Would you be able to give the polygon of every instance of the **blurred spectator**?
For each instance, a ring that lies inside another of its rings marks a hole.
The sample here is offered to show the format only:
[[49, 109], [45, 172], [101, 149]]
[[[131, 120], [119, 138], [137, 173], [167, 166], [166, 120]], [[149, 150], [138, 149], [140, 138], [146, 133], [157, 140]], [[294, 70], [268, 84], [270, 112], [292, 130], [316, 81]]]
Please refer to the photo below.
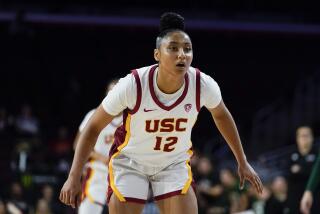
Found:
[[250, 210], [254, 212], [256, 214], [267, 214], [267, 212], [265, 212], [266, 201], [271, 197], [271, 190], [268, 186], [264, 186], [262, 194], [258, 194], [255, 190], [253, 186], [250, 186], [247, 193], [250, 201]]
[[265, 214], [285, 214], [289, 212], [289, 210], [287, 206], [287, 188], [288, 188], [286, 179], [282, 176], [278, 176], [273, 179], [271, 186], [271, 190], [272, 192], [270, 198], [267, 199], [265, 207]]
[[[248, 197], [245, 193], [245, 191], [239, 191], [239, 182], [232, 170], [228, 168], [225, 168], [219, 171], [219, 183], [213, 179], [214, 182], [209, 183], [209, 179], [202, 180], [202, 182], [199, 182], [197, 188], [201, 197], [199, 197], [199, 209], [201, 204], [203, 206], [199, 213], [212, 214], [220, 214], [233, 213], [242, 211], [246, 210], [249, 206], [249, 202]], [[199, 165], [200, 169], [199, 172], [204, 169], [208, 169], [206, 160], [204, 165], [200, 158]], [[202, 164], [207, 167], [200, 167]], [[208, 170], [203, 171], [208, 173]], [[207, 202], [204, 204], [202, 203]]]
[[62, 174], [67, 173], [70, 167], [71, 160], [73, 152], [72, 147], [72, 142], [70, 138], [68, 130], [66, 126], [60, 126], [57, 133], [57, 137], [50, 142], [49, 141], [50, 155], [50, 159], [54, 161], [53, 165], [55, 166], [56, 170], [59, 174], [62, 173]]
[[193, 152], [193, 154], [191, 158], [190, 163], [191, 166], [193, 171], [193, 175], [194, 177], [198, 177], [197, 174], [198, 176], [198, 171], [197, 166], [199, 162], [200, 158], [200, 154], [199, 151], [194, 149]]
[[209, 206], [212, 202], [213, 198], [211, 197], [213, 196], [217, 193], [214, 192], [217, 191], [211, 188], [211, 187], [218, 182], [216, 174], [214, 173], [213, 166], [209, 158], [205, 157], [201, 157], [195, 156], [195, 159], [193, 159], [193, 163], [196, 170], [195, 169], [196, 174], [194, 176], [197, 183], [197, 189], [199, 213], [204, 213], [209, 207]]
[[0, 214], [5, 214], [9, 213], [7, 212], [6, 207], [4, 201], [3, 202], [0, 198]]
[[38, 119], [34, 116], [30, 105], [24, 105], [21, 107], [21, 111], [19, 115], [17, 116], [15, 124], [17, 133], [21, 137], [34, 137], [38, 135], [39, 133], [39, 124]]
[[72, 147], [72, 142], [71, 142], [68, 130], [69, 129], [65, 126], [60, 126], [58, 129], [57, 136], [58, 137], [54, 140], [50, 142], [50, 148], [51, 152], [53, 152], [55, 156], [59, 158], [68, 156], [69, 155], [73, 152]]
[[239, 181], [234, 173], [231, 169], [227, 168], [220, 170], [220, 181], [222, 184], [224, 188], [224, 194], [223, 194], [225, 198], [229, 199], [230, 205], [230, 212], [232, 213], [244, 211], [249, 208], [249, 200], [247, 195], [246, 194], [246, 189], [242, 190], [239, 189]]
[[50, 210], [48, 202], [44, 199], [39, 199], [37, 202], [35, 212], [35, 214], [52, 214], [51, 210]]
[[288, 205], [290, 214], [299, 214], [299, 203], [302, 196], [307, 183], [308, 178], [311, 172], [312, 167], [316, 159], [316, 151], [312, 149], [314, 139], [312, 131], [310, 127], [306, 126], [300, 126], [296, 132], [296, 136], [297, 150], [292, 153], [290, 157], [290, 161], [288, 169], [289, 169], [288, 178]]
[[46, 201], [48, 206], [48, 210], [50, 210], [50, 213], [63, 213], [63, 207], [61, 206], [62, 204], [57, 201], [58, 197], [54, 195], [54, 191], [53, 187], [48, 184], [47, 184], [43, 186], [42, 191], [42, 198], [39, 200], [43, 200]]
[[13, 123], [13, 121], [12, 117], [11, 117], [7, 114], [7, 110], [3, 107], [0, 107], [0, 137], [3, 137], [8, 135], [11, 134], [10, 129]]
[[319, 200], [317, 200], [318, 198], [314, 201], [314, 194], [319, 195], [319, 192], [317, 192], [317, 188], [319, 191], [320, 177], [320, 151], [319, 151], [316, 163], [315, 164], [313, 167], [312, 172], [308, 180], [308, 184], [307, 185], [300, 203], [300, 209], [303, 214], [309, 214], [311, 210], [312, 206], [316, 206], [317, 202], [319, 203]]
[[10, 197], [7, 203], [7, 205], [9, 213], [28, 213], [29, 211], [29, 206], [25, 199], [24, 200], [23, 190], [21, 186], [18, 182], [13, 182], [15, 183], [12, 183], [10, 191]]

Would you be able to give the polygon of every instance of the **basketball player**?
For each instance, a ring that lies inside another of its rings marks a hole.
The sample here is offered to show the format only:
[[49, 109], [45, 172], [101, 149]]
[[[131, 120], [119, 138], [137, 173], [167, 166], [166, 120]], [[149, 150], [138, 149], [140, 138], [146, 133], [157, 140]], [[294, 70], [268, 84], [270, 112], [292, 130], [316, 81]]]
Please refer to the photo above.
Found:
[[134, 70], [120, 81], [107, 96], [92, 117], [80, 138], [69, 176], [60, 193], [60, 200], [64, 203], [75, 207], [77, 203], [76, 197], [79, 193], [80, 189], [79, 179], [81, 170], [88, 156], [88, 152], [94, 145], [92, 143], [101, 129], [112, 120], [114, 116], [123, 111], [124, 117], [123, 126], [116, 131], [115, 140], [110, 152], [109, 171], [109, 213], [134, 214], [141, 213], [148, 194], [150, 184], [154, 198], [159, 208], [161, 213], [188, 214], [198, 213], [196, 196], [194, 190], [190, 187], [192, 183], [192, 174], [189, 162], [192, 154], [191, 131], [201, 107], [206, 106], [211, 113], [217, 127], [230, 147], [237, 160], [241, 188], [247, 178], [258, 192], [262, 193], [262, 184], [259, 177], [246, 160], [234, 120], [223, 102], [218, 84], [209, 76], [190, 66], [193, 58], [192, 44], [189, 36], [184, 30], [184, 18], [177, 13], [164, 13], [160, 21], [160, 33], [157, 38], [154, 53], [154, 59], [159, 63]]
[[[99, 135], [95, 145], [94, 150], [90, 153], [89, 160], [86, 165], [86, 171], [84, 179], [82, 186], [82, 200], [78, 212], [80, 214], [90, 214], [94, 213], [97, 214], [102, 213], [103, 209], [106, 205], [106, 201], [108, 182], [107, 183], [108, 169], [107, 164], [109, 160], [109, 151], [111, 147], [115, 130], [121, 125], [122, 121], [122, 115], [119, 115], [112, 120], [110, 124], [109, 124], [103, 129]], [[95, 111], [95, 108], [86, 115], [79, 128], [79, 132], [76, 137], [75, 144], [77, 144], [77, 140], [86, 125]], [[118, 80], [112, 80], [108, 85], [107, 89], [106, 94], [111, 90]]]

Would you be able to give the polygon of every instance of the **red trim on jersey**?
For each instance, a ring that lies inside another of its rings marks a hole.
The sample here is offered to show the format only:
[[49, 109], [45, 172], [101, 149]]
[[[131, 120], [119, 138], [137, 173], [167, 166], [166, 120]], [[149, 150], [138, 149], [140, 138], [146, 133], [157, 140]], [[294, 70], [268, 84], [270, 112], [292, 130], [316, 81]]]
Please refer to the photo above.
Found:
[[86, 188], [88, 184], [88, 181], [92, 173], [92, 171], [91, 167], [87, 167], [85, 177], [82, 182], [82, 192], [81, 201], [85, 199], [84, 198], [88, 195], [86, 195]]
[[164, 194], [154, 197], [155, 202], [156, 201], [161, 200], [174, 196], [179, 195], [181, 194], [181, 190], [176, 190], [178, 191], [175, 191]]
[[[181, 193], [182, 189], [180, 190], [179, 190], [171, 192], [157, 196], [154, 197], [155, 202], [156, 201], [165, 199], [173, 196], [179, 195], [183, 194]], [[194, 179], [192, 179], [191, 185], [192, 189], [193, 187], [194, 193], [196, 193], [196, 185]]]
[[200, 97], [201, 87], [200, 70], [198, 69], [196, 69], [196, 107], [198, 112], [199, 112], [201, 108], [200, 103]]
[[[109, 157], [112, 157], [117, 151], [118, 153], [118, 147], [125, 142], [125, 138], [126, 134], [125, 126], [128, 115], [128, 109], [123, 112], [123, 124], [119, 127], [116, 130], [114, 136], [114, 141], [110, 149], [109, 153]], [[110, 185], [110, 176], [108, 172], [108, 184], [107, 199], [107, 203], [109, 203], [109, 201], [113, 192], [113, 191]], [[110, 162], [110, 159], [109, 160]]]
[[138, 70], [132, 70], [132, 74], [134, 75], [136, 81], [137, 87], [137, 98], [135, 106], [132, 110], [129, 110], [129, 113], [132, 114], [136, 113], [138, 110], [140, 106], [141, 102], [142, 90], [141, 83], [138, 72], [136, 71]]
[[184, 90], [182, 94], [176, 101], [176, 102], [169, 106], [166, 106], [159, 101], [155, 93], [154, 88], [153, 79], [155, 71], [156, 67], [157, 68], [157, 64], [150, 69], [149, 76], [149, 87], [151, 95], [155, 103], [161, 108], [165, 110], [169, 111], [181, 103], [185, 97], [187, 93], [189, 84], [189, 78], [187, 72], [184, 77], [185, 81], [185, 86]]
[[125, 196], [126, 202], [132, 202], [141, 204], [145, 204], [147, 200], [140, 199], [136, 198], [126, 197]]

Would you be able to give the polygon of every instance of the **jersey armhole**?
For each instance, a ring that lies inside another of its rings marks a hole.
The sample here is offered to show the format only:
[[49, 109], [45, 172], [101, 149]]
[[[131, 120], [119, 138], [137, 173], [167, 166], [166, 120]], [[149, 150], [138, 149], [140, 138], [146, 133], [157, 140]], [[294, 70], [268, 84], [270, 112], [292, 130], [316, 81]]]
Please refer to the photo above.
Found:
[[135, 79], [137, 88], [137, 96], [136, 103], [133, 109], [132, 110], [128, 110], [128, 113], [133, 114], [137, 112], [139, 108], [141, 103], [141, 99], [142, 93], [141, 83], [138, 72], [136, 71], [138, 70], [132, 70], [132, 72], [131, 72]]
[[200, 74], [200, 70], [196, 68], [196, 107], [198, 112], [199, 112], [201, 108], [200, 103], [200, 97], [201, 87]]

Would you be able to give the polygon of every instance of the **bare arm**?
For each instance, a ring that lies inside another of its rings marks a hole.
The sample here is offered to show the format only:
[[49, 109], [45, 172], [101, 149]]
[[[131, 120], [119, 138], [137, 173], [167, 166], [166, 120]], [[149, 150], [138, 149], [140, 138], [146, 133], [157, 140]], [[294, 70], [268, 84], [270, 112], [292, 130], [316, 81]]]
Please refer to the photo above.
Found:
[[247, 161], [243, 150], [238, 132], [234, 121], [232, 116], [226, 107], [223, 101], [221, 101], [219, 105], [215, 108], [213, 109], [209, 109], [209, 110], [216, 125], [218, 129], [228, 144], [232, 151], [239, 165]]
[[77, 149], [76, 148], [77, 143], [79, 139], [81, 133], [82, 132], [78, 131], [75, 137], [73, 144], [73, 150]]
[[84, 164], [88, 161], [89, 156], [93, 149], [99, 134], [103, 128], [109, 124], [112, 120], [113, 116], [105, 112], [102, 106], [100, 105], [95, 112], [88, 122], [84, 129], [80, 135], [78, 141], [76, 142], [76, 146], [75, 153], [70, 171], [68, 178], [61, 190], [59, 197], [61, 201], [67, 205], [72, 205], [70, 206], [75, 207], [79, 204], [81, 187], [80, 183], [80, 179], [82, 171]]
[[[103, 163], [107, 164], [109, 160], [109, 158], [97, 152], [93, 149], [90, 154], [89, 157], [90, 158], [97, 160]], [[74, 151], [76, 148], [77, 143], [79, 139], [79, 135], [80, 137], [81, 132], [78, 131], [77, 136], [76, 134], [75, 140], [73, 146]]]
[[[90, 154], [89, 157], [90, 158], [97, 160], [98, 160], [103, 163], [107, 164], [109, 160], [109, 158], [97, 152], [93, 149]], [[81, 132], [79, 129], [74, 140], [73, 146], [73, 150], [77, 149], [76, 148], [77, 143], [81, 134]]]
[[112, 120], [114, 118], [111, 114], [106, 113], [102, 106], [100, 105], [95, 112], [88, 122], [83, 131], [79, 137], [78, 141], [76, 144], [76, 148], [74, 157], [71, 169], [69, 175], [69, 177], [73, 177], [80, 178], [81, 172], [84, 165], [88, 159], [90, 154], [91, 153], [93, 149], [99, 134], [103, 128], [109, 124]]
[[222, 100], [219, 105], [214, 108], [209, 110], [218, 129], [228, 144], [232, 151], [238, 163], [238, 172], [240, 179], [240, 187], [243, 188], [244, 182], [246, 179], [249, 180], [252, 185], [254, 185], [258, 193], [262, 193], [262, 189], [263, 189], [261, 181], [259, 177], [247, 161], [240, 139], [235, 123], [232, 116], [229, 111]]

